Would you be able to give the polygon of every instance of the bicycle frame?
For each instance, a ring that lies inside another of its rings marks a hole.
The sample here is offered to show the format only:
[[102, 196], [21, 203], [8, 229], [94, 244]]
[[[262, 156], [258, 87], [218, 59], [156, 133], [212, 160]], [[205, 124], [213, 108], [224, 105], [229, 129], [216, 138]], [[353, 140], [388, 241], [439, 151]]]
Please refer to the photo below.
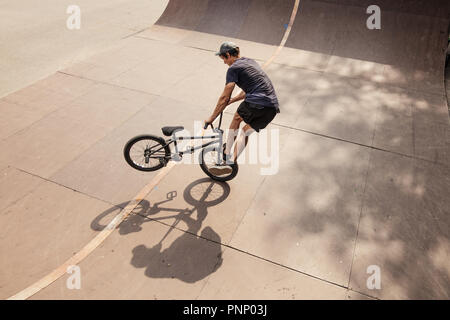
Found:
[[[206, 126], [205, 129], [210, 125], [212, 127], [213, 131], [217, 135], [207, 136], [199, 136], [181, 137], [177, 137], [175, 132], [170, 139], [165, 141], [166, 145], [156, 150], [151, 153], [155, 153], [162, 150], [167, 146], [173, 143], [175, 149], [175, 153], [171, 154], [170, 159], [166, 159], [168, 160], [172, 159], [177, 154], [180, 158], [185, 154], [192, 154], [197, 150], [202, 149], [216, 143], [219, 145], [218, 160], [217, 158], [218, 163], [221, 163], [222, 156], [223, 138], [223, 130], [220, 129], [223, 113], [221, 113], [220, 116], [219, 126], [216, 128], [214, 128], [212, 123]], [[185, 140], [197, 140], [200, 139], [216, 139], [200, 146], [195, 147], [191, 147], [183, 151], [179, 151], [177, 142]]]

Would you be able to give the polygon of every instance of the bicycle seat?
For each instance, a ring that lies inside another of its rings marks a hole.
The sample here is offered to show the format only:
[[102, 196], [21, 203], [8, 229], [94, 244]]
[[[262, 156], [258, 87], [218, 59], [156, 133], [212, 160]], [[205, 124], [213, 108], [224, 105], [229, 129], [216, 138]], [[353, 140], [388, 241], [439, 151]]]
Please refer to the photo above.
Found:
[[169, 136], [173, 135], [173, 133], [184, 130], [184, 127], [180, 126], [176, 126], [174, 127], [164, 127], [163, 126], [162, 131], [165, 136]]

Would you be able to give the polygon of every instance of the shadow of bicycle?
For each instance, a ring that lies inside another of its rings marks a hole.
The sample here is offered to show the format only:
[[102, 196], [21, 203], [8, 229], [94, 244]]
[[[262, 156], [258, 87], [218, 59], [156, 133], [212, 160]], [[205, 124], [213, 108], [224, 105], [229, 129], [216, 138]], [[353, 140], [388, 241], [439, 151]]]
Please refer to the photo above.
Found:
[[[230, 193], [229, 184], [213, 181], [207, 177], [193, 182], [186, 187], [183, 193], [183, 198], [192, 207], [181, 209], [164, 207], [164, 204], [170, 202], [177, 197], [177, 191], [168, 192], [165, 200], [157, 202], [152, 205], [146, 200], [141, 201], [129, 217], [118, 226], [119, 234], [124, 235], [141, 231], [144, 223], [153, 223], [158, 222], [169, 227], [166, 233], [157, 244], [149, 247], [143, 244], [137, 246], [132, 250], [133, 256], [130, 264], [137, 268], [145, 268], [145, 275], [152, 278], [167, 278], [178, 279], [188, 283], [193, 283], [203, 279], [218, 269], [222, 263], [221, 237], [209, 226], [202, 228], [202, 224], [208, 213], [207, 209], [224, 201]], [[92, 230], [101, 231], [107, 226], [101, 223], [108, 217], [114, 216], [120, 209], [126, 207], [128, 203], [123, 203], [104, 212], [91, 222]], [[178, 234], [181, 229], [177, 226], [181, 221], [188, 227], [182, 229], [182, 235], [170, 243], [168, 236], [176, 229]], [[158, 213], [174, 213], [167, 216], [158, 217]], [[165, 223], [169, 219], [175, 220], [172, 224]]]

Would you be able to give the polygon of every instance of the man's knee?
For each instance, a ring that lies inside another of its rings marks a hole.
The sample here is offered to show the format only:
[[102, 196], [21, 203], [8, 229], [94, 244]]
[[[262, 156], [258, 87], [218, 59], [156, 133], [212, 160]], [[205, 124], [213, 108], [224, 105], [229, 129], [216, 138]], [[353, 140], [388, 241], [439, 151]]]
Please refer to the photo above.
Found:
[[256, 131], [248, 124], [246, 124], [243, 128], [244, 133], [247, 137], [248, 136], [254, 132]]
[[236, 112], [233, 117], [232, 121], [230, 125], [230, 129], [235, 130], [239, 129], [240, 124], [243, 120], [237, 112]]
[[236, 112], [235, 113], [233, 119], [233, 121], [239, 122], [239, 123], [243, 121], [242, 117]]

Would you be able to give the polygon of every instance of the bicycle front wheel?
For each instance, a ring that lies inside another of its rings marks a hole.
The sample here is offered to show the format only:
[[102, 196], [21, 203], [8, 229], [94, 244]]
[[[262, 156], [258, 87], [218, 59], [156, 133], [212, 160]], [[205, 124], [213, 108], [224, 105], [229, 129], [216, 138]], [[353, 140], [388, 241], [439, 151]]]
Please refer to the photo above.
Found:
[[[216, 147], [209, 147], [203, 149], [199, 156], [200, 166], [204, 173], [206, 174], [214, 180], [223, 182], [228, 181], [232, 179], [237, 175], [238, 171], [238, 164], [236, 163], [229, 165], [225, 164], [225, 165], [218, 163], [218, 156], [219, 152]], [[220, 172], [223, 171], [223, 173]]]
[[155, 171], [165, 166], [169, 160], [171, 155], [170, 148], [161, 137], [150, 135], [142, 135], [130, 139], [126, 144], [124, 148], [124, 156], [127, 163], [136, 170], [143, 171]]

